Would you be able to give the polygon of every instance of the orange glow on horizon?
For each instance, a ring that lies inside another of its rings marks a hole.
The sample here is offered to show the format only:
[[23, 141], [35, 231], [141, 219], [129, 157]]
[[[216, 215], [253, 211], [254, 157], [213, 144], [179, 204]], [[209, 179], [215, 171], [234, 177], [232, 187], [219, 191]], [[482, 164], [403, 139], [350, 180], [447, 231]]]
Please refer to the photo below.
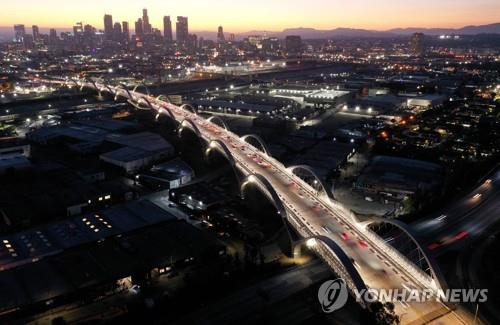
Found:
[[462, 0], [422, 0], [417, 3], [404, 3], [394, 0], [379, 0], [376, 5], [367, 0], [288, 0], [285, 6], [281, 0], [255, 0], [251, 3], [234, 0], [185, 0], [181, 2], [160, 2], [156, 0], [147, 0], [130, 3], [126, 0], [92, 0], [80, 1], [54, 0], [41, 2], [37, 0], [24, 0], [23, 2], [4, 4], [0, 16], [1, 25], [7, 28], [19, 23], [28, 26], [34, 24], [46, 28], [69, 28], [79, 21], [90, 24], [99, 29], [103, 29], [103, 17], [105, 13], [112, 14], [115, 21], [128, 21], [132, 29], [135, 21], [142, 15], [142, 8], [148, 8], [150, 20], [153, 26], [162, 30], [162, 19], [164, 15], [170, 15], [175, 30], [175, 17], [180, 15], [189, 17], [190, 31], [215, 31], [218, 25], [223, 25], [226, 32], [240, 33], [254, 30], [263, 31], [280, 31], [286, 28], [307, 27], [319, 29], [333, 29], [339, 27], [384, 30], [399, 27], [432, 27], [455, 28], [467, 25], [475, 25], [493, 23], [500, 21], [500, 0], [478, 0], [473, 2]]

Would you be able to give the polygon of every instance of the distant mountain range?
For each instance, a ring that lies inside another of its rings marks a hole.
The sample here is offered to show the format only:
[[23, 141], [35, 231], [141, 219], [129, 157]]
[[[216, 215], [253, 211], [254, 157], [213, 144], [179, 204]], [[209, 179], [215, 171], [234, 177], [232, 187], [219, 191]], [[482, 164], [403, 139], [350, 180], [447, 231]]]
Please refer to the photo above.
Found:
[[425, 34], [434, 36], [446, 34], [466, 35], [489, 34], [500, 34], [500, 23], [475, 26], [466, 26], [462, 28], [455, 29], [451, 28], [397, 28], [384, 31], [380, 31], [363, 29], [339, 28], [328, 30], [320, 30], [312, 28], [291, 28], [278, 32], [252, 31], [236, 35], [242, 38], [251, 35], [259, 35], [266, 34], [270, 36], [275, 36], [280, 38], [284, 38], [288, 35], [298, 35], [305, 39], [319, 39], [345, 37], [392, 37], [400, 35], [410, 35], [414, 33], [420, 32]]
[[[500, 23], [495, 23], [486, 25], [468, 26], [456, 29], [450, 28], [397, 28], [384, 31], [369, 30], [365, 29], [339, 28], [328, 30], [322, 30], [311, 28], [289, 28], [282, 31], [262, 31], [256, 30], [243, 33], [239, 33], [235, 35], [238, 40], [251, 35], [265, 35], [283, 38], [289, 35], [296, 35], [300, 36], [304, 39], [324, 39], [346, 37], [350, 38], [365, 37], [383, 37], [406, 36], [418, 32], [433, 36], [447, 34], [466, 35], [489, 34], [500, 34]], [[4, 40], [11, 39], [13, 35], [13, 27], [0, 27], [0, 40]], [[192, 31], [200, 37], [215, 40], [217, 36], [217, 32], [207, 31]], [[226, 31], [226, 37], [230, 34]]]

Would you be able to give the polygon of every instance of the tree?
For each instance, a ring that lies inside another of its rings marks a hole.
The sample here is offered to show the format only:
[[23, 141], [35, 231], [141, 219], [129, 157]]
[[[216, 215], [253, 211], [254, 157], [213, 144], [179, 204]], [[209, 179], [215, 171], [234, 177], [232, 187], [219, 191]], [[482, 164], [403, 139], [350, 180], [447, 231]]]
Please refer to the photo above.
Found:
[[380, 325], [400, 325], [400, 320], [399, 316], [395, 312], [395, 305], [391, 302], [382, 303], [380, 302], [376, 302], [371, 304], [371, 311], [374, 318], [375, 324]]

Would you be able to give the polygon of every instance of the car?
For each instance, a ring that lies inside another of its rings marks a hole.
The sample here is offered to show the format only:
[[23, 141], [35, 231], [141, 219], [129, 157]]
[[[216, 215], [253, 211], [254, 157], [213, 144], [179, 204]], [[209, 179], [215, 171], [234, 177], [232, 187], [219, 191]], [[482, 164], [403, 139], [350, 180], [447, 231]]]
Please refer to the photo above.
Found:
[[491, 179], [487, 179], [484, 183], [487, 185], [491, 184], [492, 180]]
[[456, 240], [460, 240], [465, 238], [469, 236], [469, 233], [466, 231], [461, 231], [455, 235], [454, 239]]
[[359, 240], [358, 243], [360, 247], [364, 249], [369, 247], [369, 246], [365, 241], [361, 240]]
[[477, 200], [481, 198], [482, 196], [482, 194], [480, 193], [478, 193], [474, 195], [473, 198], [475, 200]]
[[341, 238], [346, 241], [347, 240], [349, 239], [349, 235], [345, 232], [342, 232], [340, 235]]
[[329, 227], [325, 225], [321, 227], [323, 231], [325, 231], [327, 233], [331, 233], [331, 231]]
[[430, 250], [434, 250], [441, 246], [441, 244], [439, 243], [433, 243], [429, 245], [428, 248]]

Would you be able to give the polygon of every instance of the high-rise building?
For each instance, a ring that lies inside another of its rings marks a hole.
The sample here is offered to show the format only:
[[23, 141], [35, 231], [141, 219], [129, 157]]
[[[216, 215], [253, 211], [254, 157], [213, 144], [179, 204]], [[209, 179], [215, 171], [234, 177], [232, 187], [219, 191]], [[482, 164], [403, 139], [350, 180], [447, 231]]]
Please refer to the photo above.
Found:
[[236, 38], [234, 33], [231, 33], [229, 37], [229, 41], [232, 42], [234, 42]]
[[123, 37], [122, 31], [122, 27], [120, 23], [118, 22], [116, 22], [113, 27], [113, 40], [117, 42], [118, 42], [122, 41]]
[[170, 16], [164, 16], [163, 22], [164, 28], [164, 37], [165, 41], [170, 42], [174, 41], [173, 40], [172, 29], [172, 25], [171, 21]]
[[285, 37], [285, 45], [286, 51], [290, 54], [297, 54], [301, 52], [302, 48], [302, 41], [300, 36], [292, 35], [290, 35]]
[[410, 47], [413, 54], [418, 56], [422, 55], [424, 50], [423, 45], [424, 34], [422, 33], [415, 33], [411, 36], [410, 43]]
[[50, 29], [49, 34], [49, 44], [52, 45], [56, 45], [59, 39], [57, 35], [57, 31], [54, 29]]
[[218, 27], [217, 40], [220, 44], [221, 43], [225, 41], [224, 33], [223, 28], [224, 27], [220, 26]]
[[106, 14], [104, 17], [104, 35], [106, 40], [112, 40], [113, 36], [113, 20], [111, 15]]
[[139, 18], [135, 23], [135, 35], [139, 36], [143, 36], [144, 34], [143, 26], [143, 22], [141, 18]]
[[149, 21], [149, 19], [147, 9], [143, 9], [143, 15], [142, 19], [143, 23], [143, 33], [146, 34], [151, 34], [152, 32], [152, 27]]
[[14, 42], [18, 43], [22, 43], [26, 34], [25, 30], [25, 26], [22, 24], [16, 24], [18, 25], [14, 25]]
[[83, 34], [84, 31], [82, 22], [77, 22], [73, 27], [73, 34], [76, 39], [80, 38], [84, 35]]
[[128, 42], [130, 40], [130, 36], [129, 23], [125, 21], [123, 21], [122, 24], [123, 39]]
[[187, 17], [179, 16], [177, 17], [176, 30], [176, 39], [177, 43], [181, 43], [186, 44], [189, 40], [188, 19]]
[[32, 28], [33, 39], [34, 41], [38, 41], [40, 37], [39, 28], [37, 25], [33, 25]]

